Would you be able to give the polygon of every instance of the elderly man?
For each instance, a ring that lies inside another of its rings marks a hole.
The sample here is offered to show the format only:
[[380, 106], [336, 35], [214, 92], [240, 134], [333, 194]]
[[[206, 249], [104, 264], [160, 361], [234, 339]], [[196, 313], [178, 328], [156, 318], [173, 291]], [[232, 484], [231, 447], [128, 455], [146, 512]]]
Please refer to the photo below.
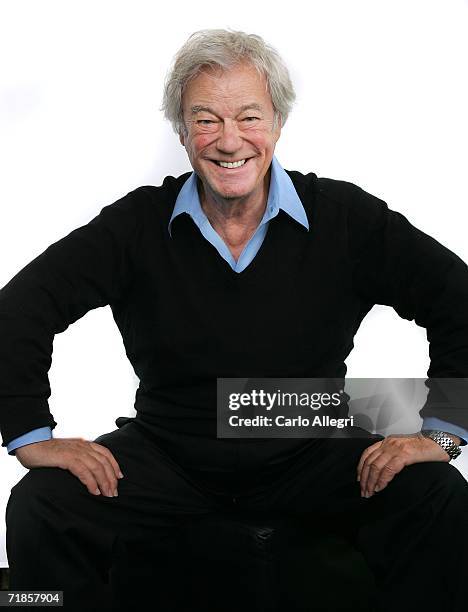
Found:
[[[263, 377], [343, 377], [354, 334], [373, 303], [392, 305], [399, 315], [426, 327], [431, 345], [430, 377], [468, 376], [468, 272], [463, 261], [378, 200], [353, 184], [282, 169], [273, 152], [295, 96], [288, 72], [277, 52], [256, 35], [220, 30], [196, 32], [179, 51], [165, 86], [164, 110], [186, 150], [194, 173], [166, 177], [161, 187], [141, 186], [102, 210], [97, 217], [55, 243], [18, 273], [0, 292], [1, 423], [3, 443], [30, 471], [12, 490], [7, 511], [7, 543], [12, 589], [62, 589], [68, 610], [97, 610], [115, 551], [148, 560], [148, 572], [134, 588], [153, 583], [162, 611], [171, 609], [173, 595], [167, 588], [176, 562], [179, 529], [195, 517], [227, 509], [282, 514], [308, 513], [345, 522], [376, 577], [382, 610], [463, 610], [465, 603], [461, 588], [468, 569], [466, 558], [468, 486], [450, 462], [467, 436], [467, 422], [425, 416], [422, 435], [359, 437], [354, 430], [346, 439], [225, 439], [216, 437], [216, 378]], [[47, 405], [53, 337], [91, 309], [109, 304], [140, 383], [136, 396], [136, 418], [117, 418], [117, 429], [94, 440], [52, 438], [55, 423]], [[153, 558], [167, 559], [167, 575], [151, 575]]]

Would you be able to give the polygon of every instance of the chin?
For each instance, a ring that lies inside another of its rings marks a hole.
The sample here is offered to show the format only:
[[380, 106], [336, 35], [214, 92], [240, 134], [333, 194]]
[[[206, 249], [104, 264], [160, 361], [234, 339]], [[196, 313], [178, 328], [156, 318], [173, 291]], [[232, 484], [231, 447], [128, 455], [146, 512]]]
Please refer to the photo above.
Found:
[[221, 196], [224, 200], [238, 200], [238, 199], [247, 197], [249, 194], [249, 192], [237, 192], [239, 193], [233, 192], [226, 192], [228, 193], [217, 192], [217, 195]]
[[227, 200], [231, 200], [248, 197], [253, 191], [253, 189], [221, 189], [216, 188], [212, 190], [215, 194]]
[[209, 183], [210, 189], [215, 193], [227, 199], [231, 199], [245, 197], [253, 193], [257, 186], [254, 181], [233, 181], [231, 182], [223, 182], [213, 181]]

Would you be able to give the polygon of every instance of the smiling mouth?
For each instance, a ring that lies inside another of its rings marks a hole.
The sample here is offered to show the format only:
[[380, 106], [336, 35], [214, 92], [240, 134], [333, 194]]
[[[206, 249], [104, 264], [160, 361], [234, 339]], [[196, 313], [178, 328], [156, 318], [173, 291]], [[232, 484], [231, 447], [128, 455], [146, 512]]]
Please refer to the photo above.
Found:
[[211, 161], [216, 165], [219, 167], [226, 169], [235, 169], [243, 167], [251, 158], [246, 158], [244, 159], [239, 160], [232, 162], [225, 162], [217, 160], [209, 160]]

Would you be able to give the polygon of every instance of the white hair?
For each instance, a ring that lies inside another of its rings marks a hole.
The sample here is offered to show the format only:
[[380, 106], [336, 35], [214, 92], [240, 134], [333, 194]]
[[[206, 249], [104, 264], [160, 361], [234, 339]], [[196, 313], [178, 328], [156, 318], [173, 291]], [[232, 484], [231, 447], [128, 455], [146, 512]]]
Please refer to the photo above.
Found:
[[265, 76], [267, 88], [270, 94], [274, 111], [273, 130], [280, 119], [283, 126], [285, 123], [296, 97], [287, 67], [276, 50], [265, 42], [260, 36], [239, 31], [219, 29], [207, 29], [194, 32], [176, 54], [171, 68], [167, 74], [165, 82], [162, 108], [165, 118], [170, 121], [174, 130], [178, 134], [186, 133], [182, 104], [182, 96], [187, 83], [205, 67], [218, 67], [225, 70], [243, 62], [248, 62], [256, 68], [259, 73]]

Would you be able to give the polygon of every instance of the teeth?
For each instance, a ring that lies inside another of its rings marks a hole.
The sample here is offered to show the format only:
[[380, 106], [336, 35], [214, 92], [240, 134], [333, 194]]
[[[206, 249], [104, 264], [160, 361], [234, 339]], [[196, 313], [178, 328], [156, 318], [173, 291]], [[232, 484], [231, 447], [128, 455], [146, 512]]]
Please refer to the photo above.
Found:
[[221, 167], [228, 168], [236, 168], [242, 166], [245, 162], [246, 161], [245, 159], [234, 162], [223, 162], [219, 161], [217, 162]]

